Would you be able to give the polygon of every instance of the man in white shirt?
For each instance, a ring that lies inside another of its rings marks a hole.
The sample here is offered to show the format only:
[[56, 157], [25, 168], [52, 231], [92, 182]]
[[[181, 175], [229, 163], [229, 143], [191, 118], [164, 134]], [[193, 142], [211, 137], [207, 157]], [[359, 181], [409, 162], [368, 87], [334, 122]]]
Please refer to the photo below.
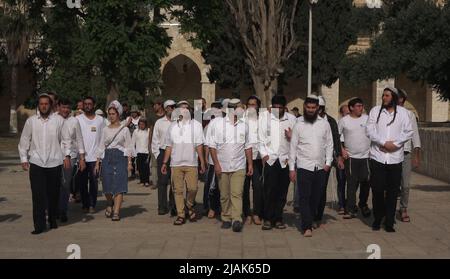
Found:
[[240, 106], [240, 99], [232, 99], [228, 104], [228, 112], [226, 116], [218, 119], [210, 124], [211, 135], [207, 140], [211, 155], [214, 163], [215, 173], [218, 178], [220, 191], [222, 228], [227, 229], [232, 227], [234, 232], [240, 232], [242, 229], [242, 210], [243, 206], [242, 201], [243, 188], [245, 176], [246, 164], [248, 169], [247, 174], [249, 176], [253, 175], [252, 154], [252, 147], [248, 139], [248, 127], [242, 118], [245, 111]]
[[272, 98], [270, 110], [260, 114], [258, 127], [259, 149], [264, 166], [264, 223], [262, 227], [263, 230], [269, 230], [273, 227], [280, 229], [287, 228], [283, 222], [283, 210], [286, 203], [289, 184], [290, 184], [288, 163], [291, 137], [294, 126], [297, 120], [296, 117], [286, 112], [286, 98], [281, 95], [276, 95]]
[[350, 110], [350, 114], [342, 118], [338, 124], [342, 145], [342, 157], [344, 158], [347, 183], [347, 198], [344, 219], [351, 219], [356, 217], [358, 209], [356, 206], [356, 193], [359, 187], [360, 191], [358, 208], [359, 207], [364, 217], [370, 217], [370, 212], [367, 203], [370, 190], [369, 181], [369, 158], [370, 140], [366, 134], [366, 125], [368, 118], [367, 114], [363, 114], [364, 106], [362, 99], [358, 98], [354, 98], [349, 101], [348, 106]]
[[32, 195], [34, 231], [31, 234], [39, 234], [43, 232], [47, 229], [45, 211], [48, 210], [48, 221], [51, 229], [55, 229], [58, 227], [56, 221], [60, 191], [61, 181], [62, 165], [67, 168], [70, 168], [71, 139], [64, 123], [64, 119], [60, 116], [52, 112], [52, 101], [49, 95], [45, 94], [41, 94], [38, 99], [38, 113], [28, 118], [23, 129], [18, 147], [19, 152], [23, 169], [30, 172], [30, 179]]
[[[86, 169], [80, 173], [79, 180], [80, 178], [80, 191], [82, 202], [82, 208], [85, 213], [95, 213], [98, 191], [98, 175], [95, 174], [96, 154], [98, 147], [101, 141], [102, 132], [105, 125], [103, 118], [95, 114], [95, 99], [92, 97], [86, 97], [83, 102], [84, 104], [84, 113], [76, 117], [79, 122], [81, 129], [85, 151]], [[87, 186], [89, 181], [89, 187]]]
[[[157, 163], [157, 172], [158, 178], [157, 182], [158, 196], [158, 215], [164, 215], [169, 213], [169, 209], [167, 199], [167, 187], [170, 183], [171, 169], [167, 167], [167, 173], [162, 175], [161, 170], [163, 163], [166, 146], [165, 144], [166, 134], [172, 122], [172, 113], [175, 108], [176, 103], [172, 100], [166, 100], [163, 104], [164, 109], [166, 114], [165, 117], [159, 118], [156, 122], [154, 126], [152, 138], [151, 149], [153, 154], [156, 159]], [[170, 190], [169, 199], [169, 205], [172, 210], [175, 211], [175, 208], [172, 190]], [[170, 157], [167, 162], [170, 166]]]
[[[401, 222], [410, 222], [410, 218], [407, 212], [409, 198], [410, 180], [411, 172], [412, 168], [418, 168], [420, 164], [420, 158], [421, 142], [418, 128], [417, 119], [414, 113], [408, 110], [413, 130], [414, 131], [412, 139], [406, 142], [404, 146], [404, 160], [402, 164], [402, 175], [401, 188], [400, 211], [399, 211]], [[407, 99], [407, 94], [404, 90], [400, 89], [399, 92], [399, 106], [403, 107]]]
[[[261, 157], [259, 152], [258, 134], [258, 120], [259, 110], [261, 106], [261, 100], [256, 96], [250, 96], [247, 100], [247, 109], [244, 115], [245, 122], [247, 123], [249, 131], [249, 140], [252, 146], [253, 171], [253, 175], [245, 177], [243, 197], [243, 214], [246, 219], [246, 224], [250, 224], [253, 222], [257, 225], [261, 225], [261, 221], [263, 218], [264, 213], [263, 208], [264, 194], [263, 196], [262, 174], [263, 166]], [[250, 210], [250, 182], [253, 189], [253, 215]]]
[[59, 217], [61, 222], [64, 223], [68, 221], [67, 212], [70, 193], [74, 175], [78, 167], [82, 172], [86, 167], [84, 152], [84, 145], [80, 125], [76, 118], [70, 115], [71, 111], [71, 104], [69, 100], [62, 98], [59, 103], [59, 115], [65, 119], [65, 125], [67, 128], [68, 135], [71, 139], [70, 152], [70, 167], [63, 168], [62, 177], [62, 185], [60, 194], [59, 211]]
[[331, 129], [328, 121], [318, 116], [319, 108], [319, 100], [317, 96], [313, 95], [309, 95], [305, 100], [304, 105], [304, 112], [302, 117], [298, 118], [297, 122], [293, 128], [289, 154], [289, 171], [290, 180], [297, 183], [297, 190], [299, 194], [299, 202], [301, 218], [301, 226], [305, 237], [312, 237], [312, 224], [314, 216], [316, 216], [320, 199], [325, 189], [325, 183], [326, 175], [330, 170], [333, 159], [333, 142]]
[[[193, 207], [198, 189], [198, 161], [200, 161], [200, 174], [204, 174], [205, 166], [203, 151], [203, 132], [202, 125], [195, 120], [191, 119], [191, 114], [188, 108], [179, 108], [179, 119], [171, 124], [167, 133], [165, 143], [166, 147], [161, 172], [163, 174], [167, 174], [168, 163], [170, 158], [170, 163], [175, 201], [178, 216], [173, 225], [181, 225], [185, 223], [186, 210], [191, 223], [197, 220], [197, 216]], [[186, 203], [184, 198], [185, 188], [186, 188]]]
[[384, 91], [382, 97], [382, 105], [374, 107], [370, 112], [367, 124], [366, 132], [371, 141], [370, 154], [371, 185], [372, 189], [374, 221], [371, 228], [376, 231], [380, 230], [382, 220], [385, 216], [385, 228], [387, 232], [395, 232], [394, 223], [397, 199], [400, 189], [402, 169], [402, 163], [404, 159], [404, 144], [412, 138], [413, 132], [411, 121], [408, 111], [404, 108], [398, 105], [398, 89], [391, 87], [387, 87]]

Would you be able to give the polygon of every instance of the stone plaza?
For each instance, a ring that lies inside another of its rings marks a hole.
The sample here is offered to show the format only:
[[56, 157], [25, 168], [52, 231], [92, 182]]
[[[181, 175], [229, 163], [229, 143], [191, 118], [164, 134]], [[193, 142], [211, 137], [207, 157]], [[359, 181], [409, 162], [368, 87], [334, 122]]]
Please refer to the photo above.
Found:
[[[372, 244], [378, 245], [380, 258], [450, 258], [450, 184], [413, 172], [410, 199], [410, 209], [411, 223], [403, 223], [397, 220], [396, 233], [372, 232], [370, 225], [373, 218], [345, 220], [327, 205], [325, 214], [326, 222], [325, 226], [314, 231], [312, 238], [304, 238], [299, 231], [299, 216], [293, 213], [292, 203], [293, 189], [291, 184], [288, 196], [288, 204], [285, 208], [285, 218], [288, 228], [283, 230], [262, 231], [259, 225], [246, 225], [241, 234], [221, 229], [219, 220], [204, 217], [195, 223], [188, 223], [182, 226], [173, 226], [173, 217], [157, 215], [157, 191], [137, 185], [136, 181], [129, 182], [129, 192], [125, 197], [121, 222], [112, 222], [104, 216], [106, 202], [100, 191], [96, 214], [83, 214], [80, 204], [70, 203], [69, 222], [60, 225], [58, 229], [36, 236], [30, 234], [33, 228], [32, 215], [31, 192], [27, 173], [21, 170], [17, 150], [17, 139], [0, 138], [0, 258], [47, 258], [66, 259], [74, 253], [71, 249], [67, 250], [70, 244], [76, 244], [80, 249], [80, 256], [84, 259], [92, 258], [101, 259], [107, 258], [194, 259], [237, 259], [310, 258], [365, 259], [373, 256], [377, 251], [368, 251], [368, 246]], [[202, 184], [197, 195], [198, 210], [201, 210]], [[332, 196], [329, 186], [328, 197]]]

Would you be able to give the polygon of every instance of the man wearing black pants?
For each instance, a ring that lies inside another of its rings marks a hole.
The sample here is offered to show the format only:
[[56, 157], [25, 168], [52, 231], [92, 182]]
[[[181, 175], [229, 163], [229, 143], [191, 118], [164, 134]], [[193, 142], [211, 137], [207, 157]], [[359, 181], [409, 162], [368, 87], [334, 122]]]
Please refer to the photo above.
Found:
[[383, 217], [385, 217], [385, 228], [387, 232], [395, 232], [394, 223], [397, 199], [400, 189], [402, 173], [402, 163], [404, 159], [404, 144], [412, 138], [413, 132], [411, 120], [408, 111], [404, 108], [398, 105], [398, 89], [391, 87], [387, 87], [384, 91], [382, 97], [382, 105], [374, 107], [370, 112], [366, 130], [367, 134], [371, 141], [370, 153], [371, 181], [373, 200], [374, 223], [372, 225], [372, 229], [376, 231], [381, 229], [380, 228]]
[[290, 142], [289, 163], [289, 174], [290, 180], [296, 184], [299, 195], [299, 200], [301, 219], [301, 226], [305, 237], [312, 237], [312, 222], [314, 217], [317, 216], [318, 204], [325, 190], [325, 179], [330, 170], [333, 157], [333, 142], [331, 129], [328, 121], [318, 115], [319, 101], [318, 97], [314, 95], [310, 95], [305, 99], [303, 116], [299, 118], [292, 131], [292, 137]]
[[[153, 129], [152, 138], [151, 149], [153, 154], [156, 159], [157, 163], [157, 174], [158, 180], [157, 184], [158, 194], [158, 215], [164, 215], [169, 213], [169, 209], [167, 199], [167, 191], [168, 185], [172, 182], [170, 181], [171, 173], [171, 168], [167, 168], [167, 174], [163, 174], [161, 173], [166, 145], [165, 144], [166, 132], [168, 131], [169, 127], [172, 122], [172, 112], [175, 108], [176, 103], [172, 100], [166, 100], [163, 105], [165, 112], [165, 116], [161, 117], [156, 121]], [[172, 217], [176, 215], [175, 203], [172, 191], [172, 187], [170, 187], [169, 198], [169, 204]]]
[[351, 219], [356, 217], [358, 209], [356, 206], [356, 194], [359, 187], [360, 190], [358, 206], [361, 210], [362, 215], [367, 218], [371, 213], [367, 204], [369, 193], [369, 158], [370, 140], [366, 134], [366, 125], [368, 117], [365, 113], [363, 115], [364, 107], [362, 99], [358, 98], [353, 98], [349, 103], [350, 114], [342, 118], [339, 122], [339, 133], [341, 134], [342, 146], [342, 156], [345, 160], [345, 168], [348, 185], [347, 186], [347, 203], [344, 216], [344, 219]]
[[273, 227], [280, 229], [286, 228], [283, 219], [283, 210], [286, 203], [289, 184], [289, 172], [288, 163], [291, 137], [294, 126], [297, 120], [293, 115], [286, 113], [286, 98], [281, 95], [275, 95], [272, 99], [272, 106], [270, 110], [260, 114], [258, 125], [259, 151], [261, 155], [264, 166], [264, 222], [262, 228], [264, 230], [269, 230]]
[[48, 209], [48, 221], [50, 225], [50, 229], [57, 229], [57, 224], [56, 219], [58, 212], [58, 207], [61, 183], [62, 165], [67, 169], [71, 168], [70, 156], [64, 156], [64, 154], [70, 154], [71, 140], [68, 129], [63, 118], [57, 114], [51, 112], [52, 104], [52, 100], [48, 94], [41, 94], [38, 99], [38, 113], [28, 118], [23, 129], [18, 147], [23, 169], [29, 172], [32, 194], [34, 231], [31, 234], [39, 234], [47, 230], [45, 209]]

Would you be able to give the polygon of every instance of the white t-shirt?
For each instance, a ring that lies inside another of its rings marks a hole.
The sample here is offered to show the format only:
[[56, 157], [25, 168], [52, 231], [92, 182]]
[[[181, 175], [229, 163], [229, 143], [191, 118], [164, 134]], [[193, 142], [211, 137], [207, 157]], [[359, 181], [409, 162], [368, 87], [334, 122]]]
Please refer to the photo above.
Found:
[[346, 148], [349, 154], [349, 157], [356, 159], [364, 159], [369, 158], [370, 140], [366, 134], [366, 124], [368, 119], [367, 115], [363, 114], [360, 118], [354, 118], [348, 115], [339, 120], [338, 124], [339, 132], [341, 136], [341, 141], [343, 141]]
[[98, 148], [101, 141], [102, 133], [105, 126], [104, 118], [100, 116], [96, 115], [94, 119], [91, 120], [83, 114], [76, 117], [79, 121], [85, 149], [85, 158], [86, 162], [95, 162], [97, 159], [96, 153]]

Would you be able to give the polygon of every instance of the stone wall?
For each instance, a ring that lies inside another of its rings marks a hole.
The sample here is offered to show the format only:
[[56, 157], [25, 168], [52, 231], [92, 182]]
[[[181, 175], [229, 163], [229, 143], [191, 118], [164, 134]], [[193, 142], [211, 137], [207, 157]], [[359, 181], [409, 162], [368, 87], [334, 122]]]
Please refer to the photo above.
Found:
[[421, 164], [418, 172], [450, 183], [450, 127], [421, 127], [419, 130], [422, 146], [421, 159]]

